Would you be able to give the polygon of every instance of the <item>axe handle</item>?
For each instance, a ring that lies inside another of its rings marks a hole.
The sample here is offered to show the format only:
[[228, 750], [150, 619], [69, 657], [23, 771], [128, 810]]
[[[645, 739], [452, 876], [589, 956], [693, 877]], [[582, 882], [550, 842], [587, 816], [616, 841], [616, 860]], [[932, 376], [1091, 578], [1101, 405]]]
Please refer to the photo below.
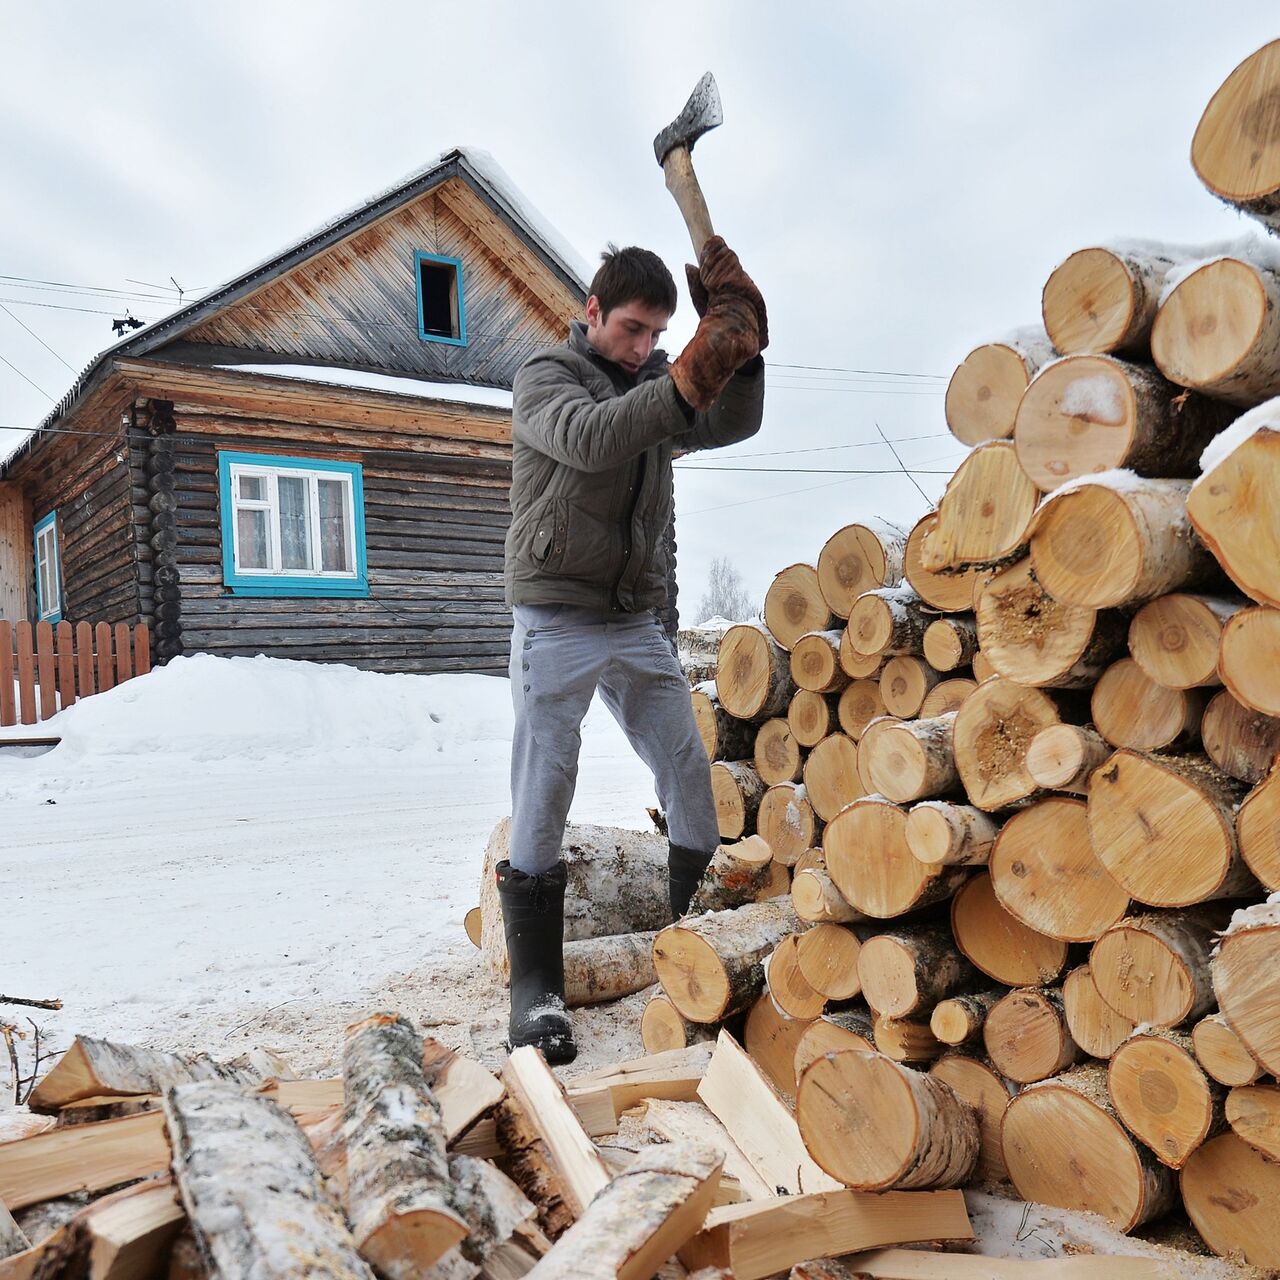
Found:
[[677, 146], [671, 150], [663, 160], [663, 168], [667, 187], [678, 205], [690, 234], [695, 255], [700, 256], [703, 247], [714, 234], [709, 213], [687, 147]]

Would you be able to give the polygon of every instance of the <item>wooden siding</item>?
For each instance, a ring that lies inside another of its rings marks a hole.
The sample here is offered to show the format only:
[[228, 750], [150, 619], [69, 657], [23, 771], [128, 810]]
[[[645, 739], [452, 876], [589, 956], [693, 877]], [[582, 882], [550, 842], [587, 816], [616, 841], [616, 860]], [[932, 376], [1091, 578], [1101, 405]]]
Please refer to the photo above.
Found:
[[34, 574], [33, 557], [33, 526], [29, 503], [20, 485], [12, 481], [0, 482], [0, 621], [16, 623], [32, 617], [31, 586]]
[[[523, 360], [539, 346], [562, 341], [570, 318], [580, 313], [580, 304], [517, 237], [460, 178], [453, 179], [317, 255], [182, 335], [186, 342], [236, 348], [241, 355], [262, 352], [309, 362], [509, 386]], [[417, 250], [462, 259], [468, 340], [466, 347], [426, 341], [419, 337], [413, 255]]]

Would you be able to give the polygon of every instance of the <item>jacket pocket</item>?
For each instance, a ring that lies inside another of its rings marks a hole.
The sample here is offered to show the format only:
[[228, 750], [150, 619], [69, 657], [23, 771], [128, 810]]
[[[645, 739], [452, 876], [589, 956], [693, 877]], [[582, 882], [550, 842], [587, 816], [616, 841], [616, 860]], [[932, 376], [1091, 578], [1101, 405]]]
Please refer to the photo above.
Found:
[[543, 505], [536, 520], [532, 524], [529, 544], [531, 561], [539, 568], [548, 572], [557, 572], [564, 558], [568, 540], [568, 502], [564, 499], [553, 499]]

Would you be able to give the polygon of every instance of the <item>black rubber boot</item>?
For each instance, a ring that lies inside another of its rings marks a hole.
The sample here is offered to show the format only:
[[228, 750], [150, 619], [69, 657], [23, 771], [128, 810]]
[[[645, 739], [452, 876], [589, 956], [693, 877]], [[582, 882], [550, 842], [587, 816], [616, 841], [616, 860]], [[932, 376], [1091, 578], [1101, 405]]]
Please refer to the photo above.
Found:
[[673, 920], [678, 920], [687, 913], [690, 902], [713, 855], [678, 845], [672, 842], [669, 846], [669, 896]]
[[549, 1064], [565, 1064], [575, 1060], [577, 1049], [564, 997], [563, 924], [566, 873], [563, 861], [543, 875], [526, 875], [504, 860], [497, 864], [496, 873], [510, 966], [510, 997], [509, 1048], [532, 1045], [540, 1049]]

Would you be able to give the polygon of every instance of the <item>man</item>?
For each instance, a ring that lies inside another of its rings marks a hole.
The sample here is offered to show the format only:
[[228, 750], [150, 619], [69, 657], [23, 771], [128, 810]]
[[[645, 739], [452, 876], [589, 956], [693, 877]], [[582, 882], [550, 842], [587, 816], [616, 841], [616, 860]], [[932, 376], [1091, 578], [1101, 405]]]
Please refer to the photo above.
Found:
[[688, 684], [656, 612], [667, 600], [668, 565], [665, 536], [673, 509], [672, 454], [732, 444], [756, 434], [762, 419], [767, 324], [763, 299], [732, 251], [716, 236], [686, 273], [700, 322], [694, 337], [673, 364], [656, 345], [677, 305], [676, 284], [657, 255], [635, 247], [607, 252], [590, 288], [585, 322], [574, 321], [566, 344], [536, 353], [517, 373], [513, 394], [512, 520], [505, 546], [506, 597], [514, 612], [510, 673], [516, 717], [511, 770], [513, 807], [509, 858], [496, 868], [511, 970], [510, 1046], [536, 1044], [553, 1064], [572, 1061], [577, 1052], [563, 996], [564, 827], [576, 783], [581, 724], [596, 689], [654, 775], [657, 794], [668, 817], [670, 905], [674, 918], [683, 914], [719, 839], [709, 768], [692, 715]]

